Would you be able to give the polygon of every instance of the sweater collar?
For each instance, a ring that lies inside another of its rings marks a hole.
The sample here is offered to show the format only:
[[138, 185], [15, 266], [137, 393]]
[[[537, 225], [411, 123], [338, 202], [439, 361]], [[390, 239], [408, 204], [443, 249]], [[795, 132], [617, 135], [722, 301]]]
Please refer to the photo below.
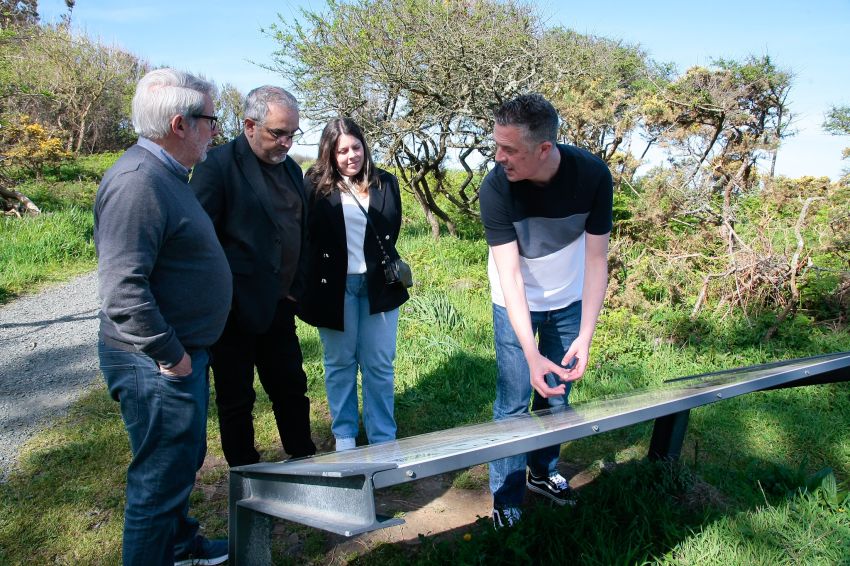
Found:
[[166, 167], [174, 174], [188, 181], [188, 176], [191, 171], [179, 162], [161, 146], [149, 139], [144, 137], [139, 137], [137, 144], [150, 152], [166, 165]]

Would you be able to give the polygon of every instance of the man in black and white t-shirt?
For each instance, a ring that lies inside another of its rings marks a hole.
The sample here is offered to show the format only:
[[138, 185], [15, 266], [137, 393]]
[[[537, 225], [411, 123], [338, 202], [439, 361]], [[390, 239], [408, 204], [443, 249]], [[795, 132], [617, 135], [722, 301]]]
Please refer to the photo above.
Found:
[[[535, 389], [532, 410], [563, 407], [567, 402], [571, 382], [581, 378], [587, 366], [590, 345], [607, 287], [607, 250], [612, 221], [613, 188], [610, 172], [602, 160], [580, 148], [557, 144], [558, 116], [553, 106], [541, 96], [530, 93], [504, 103], [495, 113], [496, 167], [486, 176], [480, 191], [481, 214], [490, 251], [488, 269], [491, 287], [498, 377], [494, 416], [495, 421], [528, 412], [529, 399]], [[560, 449], [558, 445], [522, 455], [490, 462], [490, 484], [494, 499], [493, 521], [498, 528], [517, 522], [526, 487], [562, 505], [573, 502], [568, 483], [556, 470]]]

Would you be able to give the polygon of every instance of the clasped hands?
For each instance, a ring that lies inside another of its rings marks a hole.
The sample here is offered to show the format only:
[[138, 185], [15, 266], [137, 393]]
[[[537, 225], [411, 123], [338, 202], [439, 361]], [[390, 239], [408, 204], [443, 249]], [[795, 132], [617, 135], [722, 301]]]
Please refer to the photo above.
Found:
[[[566, 390], [565, 382], [577, 381], [583, 377], [587, 364], [589, 353], [589, 344], [577, 338], [571, 345], [561, 361], [561, 366], [555, 363], [545, 357], [537, 351], [532, 355], [532, 359], [528, 360], [529, 365], [531, 385], [542, 397], [546, 398], [563, 395]], [[554, 387], [549, 386], [545, 378], [548, 373], [554, 374], [562, 383]]]

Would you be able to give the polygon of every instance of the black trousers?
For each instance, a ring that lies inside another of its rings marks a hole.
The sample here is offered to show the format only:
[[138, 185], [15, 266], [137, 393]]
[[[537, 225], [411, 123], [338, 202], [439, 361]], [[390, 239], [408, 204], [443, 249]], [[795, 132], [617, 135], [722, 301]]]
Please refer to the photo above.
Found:
[[303, 359], [295, 328], [294, 303], [283, 298], [278, 304], [271, 327], [262, 334], [248, 333], [241, 329], [231, 313], [221, 338], [211, 349], [213, 370], [222, 446], [227, 462], [231, 467], [256, 463], [261, 460], [254, 443], [253, 408], [256, 397], [253, 385], [255, 366], [261, 383], [271, 401], [273, 412], [284, 450], [291, 457], [301, 457], [315, 454], [316, 449], [310, 435], [310, 404], [307, 395], [307, 378], [302, 365]]

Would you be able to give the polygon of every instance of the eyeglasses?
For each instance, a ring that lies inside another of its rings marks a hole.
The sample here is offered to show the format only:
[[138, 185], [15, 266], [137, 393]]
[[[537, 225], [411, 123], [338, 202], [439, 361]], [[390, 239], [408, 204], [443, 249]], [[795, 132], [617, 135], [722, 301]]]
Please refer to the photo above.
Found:
[[290, 133], [282, 130], [273, 130], [263, 125], [263, 127], [273, 138], [275, 142], [280, 143], [282, 140], [287, 141], [296, 142], [300, 139], [304, 132], [299, 128], [294, 131]]
[[215, 131], [217, 125], [218, 117], [214, 116], [199, 114], [195, 114], [191, 116], [196, 119], [201, 118], [208, 119], [210, 122], [210, 129]]

